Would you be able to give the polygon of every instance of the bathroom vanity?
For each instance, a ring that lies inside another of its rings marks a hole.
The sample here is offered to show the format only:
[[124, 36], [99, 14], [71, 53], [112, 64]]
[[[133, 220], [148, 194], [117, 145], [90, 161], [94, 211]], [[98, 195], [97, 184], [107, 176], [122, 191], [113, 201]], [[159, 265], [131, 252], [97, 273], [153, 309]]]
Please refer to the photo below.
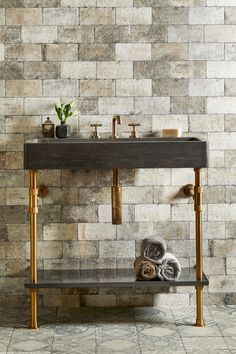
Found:
[[[25, 282], [25, 287], [30, 289], [31, 299], [31, 318], [30, 329], [37, 329], [37, 289], [42, 288], [71, 288], [108, 287], [149, 287], [194, 286], [196, 290], [196, 302], [197, 308], [196, 325], [200, 327], [204, 326], [203, 313], [203, 287], [209, 284], [203, 272], [202, 255], [202, 196], [203, 192], [202, 183], [201, 169], [208, 167], [208, 159], [207, 142], [194, 138], [149, 138], [121, 139], [48, 139], [44, 138], [30, 141], [24, 144], [24, 169], [29, 170], [30, 178], [29, 197], [30, 227], [30, 239], [31, 243], [30, 254], [30, 278]], [[63, 270], [59, 271], [51, 270], [37, 270], [37, 220], [38, 206], [37, 169], [124, 169], [144, 168], [193, 168], [195, 173], [194, 204], [196, 231], [196, 268], [184, 268], [180, 277], [177, 281], [136, 281], [133, 269]]]

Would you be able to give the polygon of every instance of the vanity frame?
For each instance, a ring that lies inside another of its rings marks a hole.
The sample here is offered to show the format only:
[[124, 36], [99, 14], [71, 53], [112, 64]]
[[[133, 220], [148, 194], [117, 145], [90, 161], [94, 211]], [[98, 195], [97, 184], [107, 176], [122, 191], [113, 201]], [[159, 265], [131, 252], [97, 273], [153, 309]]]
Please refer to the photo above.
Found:
[[[191, 270], [191, 277], [174, 281], [136, 281], [133, 270], [102, 270], [92, 271], [96, 275], [91, 279], [91, 272], [84, 270], [79, 271], [74, 271], [74, 275], [73, 280], [70, 276], [74, 270], [62, 272], [59, 276], [53, 271], [38, 271], [37, 262], [37, 225], [38, 203], [37, 169], [36, 170], [37, 160], [34, 164], [34, 168], [31, 168], [33, 157], [27, 149], [30, 146], [25, 143], [25, 169], [29, 169], [29, 178], [30, 182], [29, 189], [29, 203], [30, 225], [30, 279], [25, 282], [25, 287], [30, 289], [31, 309], [31, 314], [30, 329], [38, 329], [37, 312], [37, 293], [39, 288], [76, 288], [99, 287], [159, 287], [182, 286], [194, 286], [196, 289], [196, 326], [200, 327], [204, 327], [203, 308], [203, 288], [209, 283], [203, 271], [202, 236], [202, 216], [203, 198], [202, 175], [202, 167], [207, 167], [207, 144], [205, 141], [205, 157], [200, 167], [196, 167], [194, 163], [192, 165], [195, 174], [194, 199], [195, 223], [196, 251], [196, 271], [194, 271], [195, 277]], [[158, 166], [159, 168], [170, 167], [175, 167], [173, 163], [169, 166]], [[59, 165], [57, 168], [66, 168]], [[27, 161], [27, 156], [31, 157]], [[43, 167], [39, 164], [39, 169]], [[187, 167], [185, 165], [177, 167]]]

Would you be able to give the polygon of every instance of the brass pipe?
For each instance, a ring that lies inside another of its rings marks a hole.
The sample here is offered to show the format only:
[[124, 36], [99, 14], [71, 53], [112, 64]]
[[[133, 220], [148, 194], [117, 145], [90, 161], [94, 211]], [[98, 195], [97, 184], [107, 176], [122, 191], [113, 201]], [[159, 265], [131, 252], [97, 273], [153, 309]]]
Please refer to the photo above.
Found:
[[[29, 173], [30, 175], [29, 200], [30, 227], [30, 277], [31, 283], [37, 283], [37, 224], [38, 202], [37, 176], [37, 171], [31, 169]], [[32, 288], [30, 289], [31, 301], [31, 316], [30, 329], [38, 329], [37, 320], [37, 289]]]
[[[203, 277], [203, 265], [202, 244], [202, 205], [203, 207], [202, 200], [203, 191], [202, 184], [202, 178], [201, 169], [195, 168], [195, 176], [194, 199], [195, 220], [196, 230], [196, 277], [197, 281], [202, 281]], [[200, 327], [204, 327], [203, 310], [203, 286], [196, 286], [196, 303], [197, 311], [196, 326]]]
[[113, 185], [111, 189], [112, 207], [112, 224], [113, 224], [117, 225], [122, 224], [122, 189], [120, 185], [119, 184], [119, 170], [117, 169], [113, 169]]

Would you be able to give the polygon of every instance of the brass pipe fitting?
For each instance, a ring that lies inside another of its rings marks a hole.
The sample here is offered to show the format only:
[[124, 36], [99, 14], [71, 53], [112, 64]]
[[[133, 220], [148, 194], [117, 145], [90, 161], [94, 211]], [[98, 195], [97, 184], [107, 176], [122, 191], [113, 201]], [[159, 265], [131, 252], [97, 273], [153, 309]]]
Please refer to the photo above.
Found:
[[113, 169], [113, 185], [111, 189], [112, 207], [112, 224], [117, 225], [122, 224], [122, 189], [120, 185], [119, 184], [119, 173], [118, 169]]
[[187, 198], [193, 197], [194, 198], [195, 191], [194, 190], [194, 185], [190, 184], [188, 184], [184, 186], [182, 190], [184, 194]]

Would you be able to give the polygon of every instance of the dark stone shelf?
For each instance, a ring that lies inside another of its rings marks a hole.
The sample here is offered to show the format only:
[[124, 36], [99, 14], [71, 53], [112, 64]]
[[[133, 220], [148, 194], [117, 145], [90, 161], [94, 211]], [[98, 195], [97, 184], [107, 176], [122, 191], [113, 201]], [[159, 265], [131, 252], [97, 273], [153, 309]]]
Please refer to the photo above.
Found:
[[209, 284], [208, 280], [205, 275], [202, 281], [196, 281], [196, 272], [194, 268], [183, 268], [181, 274], [181, 275], [177, 281], [159, 281], [155, 280], [151, 281], [140, 281], [135, 279], [134, 269], [111, 269], [81, 270], [40, 270], [38, 273], [38, 282], [35, 284], [27, 280], [25, 284], [25, 288], [92, 288], [131, 287], [159, 287], [182, 286], [204, 286]]
[[24, 143], [24, 169], [106, 169], [119, 168], [123, 169], [146, 168], [200, 168], [207, 167], [208, 163], [208, 151], [207, 142], [196, 138], [156, 138], [151, 137], [147, 138], [126, 139], [124, 138], [114, 139], [81, 139], [77, 138], [59, 139], [37, 139]]

